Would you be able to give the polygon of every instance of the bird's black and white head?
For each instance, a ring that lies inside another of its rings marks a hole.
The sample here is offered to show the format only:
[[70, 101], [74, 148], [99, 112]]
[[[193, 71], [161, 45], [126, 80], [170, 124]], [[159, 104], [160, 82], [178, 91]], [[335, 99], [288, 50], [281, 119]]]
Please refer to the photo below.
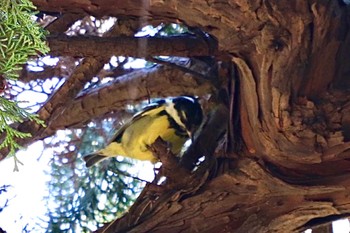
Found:
[[196, 98], [189, 96], [180, 96], [174, 98], [170, 100], [166, 107], [167, 112], [182, 129], [186, 131], [190, 138], [192, 139], [193, 133], [197, 130], [201, 123], [203, 119], [203, 114], [201, 106]]

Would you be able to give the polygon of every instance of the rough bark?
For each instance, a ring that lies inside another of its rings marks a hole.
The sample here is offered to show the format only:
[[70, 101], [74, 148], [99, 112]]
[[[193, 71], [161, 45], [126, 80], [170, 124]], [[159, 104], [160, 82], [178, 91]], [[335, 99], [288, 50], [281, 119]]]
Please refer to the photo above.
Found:
[[158, 37], [159, 38], [145, 37], [126, 37], [128, 36], [106, 38], [94, 36], [78, 36], [74, 37], [62, 36], [56, 36], [48, 37], [48, 40], [50, 48], [50, 54], [57, 56], [68, 56], [83, 57], [90, 56], [95, 57], [104, 54], [107, 56], [111, 56], [115, 55], [122, 56], [139, 57], [144, 58], [150, 56], [180, 56], [184, 57], [193, 56], [214, 56], [217, 48], [209, 48], [208, 44], [202, 39], [189, 35], [186, 36]]
[[[182, 22], [191, 27], [198, 27], [217, 38], [219, 52], [235, 66], [235, 88], [230, 88], [227, 106], [229, 112], [224, 119], [229, 119], [228, 128], [235, 141], [226, 142], [235, 146], [229, 154], [221, 144], [214, 154], [217, 159], [215, 173], [210, 166], [192, 171], [193, 183], [184, 178], [185, 184], [173, 190], [156, 193], [149, 186], [126, 215], [109, 226], [107, 232], [298, 232], [326, 222], [350, 215], [350, 161], [350, 101], [348, 88], [350, 84], [346, 75], [349, 69], [348, 58], [349, 51], [348, 10], [337, 1], [327, 0], [281, 0], [261, 1], [257, 0], [215, 1], [192, 0], [148, 1], [138, 5], [135, 1], [85, 1], [50, 1], [32, 0], [42, 10], [54, 12], [83, 13], [98, 16], [135, 17], [144, 25], [147, 21]], [[131, 90], [121, 84], [121, 91], [127, 92], [125, 100], [135, 100], [144, 96], [177, 93], [173, 90], [180, 86], [165, 88], [162, 93], [145, 86]], [[95, 113], [93, 99], [87, 105], [77, 99], [72, 104], [72, 113], [81, 106], [76, 115], [88, 108], [85, 121]], [[109, 101], [100, 113], [119, 107], [114, 101]], [[78, 124], [62, 118], [58, 128]], [[214, 140], [207, 147], [216, 147], [219, 142]], [[232, 83], [231, 76], [227, 74], [225, 83]], [[210, 161], [213, 155], [209, 153], [204, 156]], [[101, 91], [99, 101], [106, 102]], [[165, 87], [168, 80], [164, 79], [160, 84]]]

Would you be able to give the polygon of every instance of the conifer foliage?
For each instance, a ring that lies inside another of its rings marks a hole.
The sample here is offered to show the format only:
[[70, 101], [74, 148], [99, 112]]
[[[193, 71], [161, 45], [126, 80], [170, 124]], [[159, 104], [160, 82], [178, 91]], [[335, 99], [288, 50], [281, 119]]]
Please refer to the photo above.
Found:
[[[35, 8], [31, 1], [25, 0], [3, 0], [0, 5], [0, 58], [1, 92], [5, 91], [6, 87], [6, 79], [14, 80], [18, 78], [19, 72], [22, 68], [21, 65], [25, 64], [31, 56], [34, 56], [40, 53], [44, 54], [49, 51], [48, 47], [45, 42], [45, 33], [43, 29], [32, 20], [35, 15]], [[11, 124], [23, 122], [26, 119], [33, 120], [40, 124], [44, 124], [37, 116], [28, 112], [27, 109], [21, 109], [14, 101], [1, 96], [0, 99], [0, 133], [6, 133], [0, 144], [0, 149], [7, 147], [12, 155], [16, 149], [20, 148], [19, 144], [13, 139], [18, 138], [23, 138], [32, 136], [28, 133], [21, 132], [11, 127]]]

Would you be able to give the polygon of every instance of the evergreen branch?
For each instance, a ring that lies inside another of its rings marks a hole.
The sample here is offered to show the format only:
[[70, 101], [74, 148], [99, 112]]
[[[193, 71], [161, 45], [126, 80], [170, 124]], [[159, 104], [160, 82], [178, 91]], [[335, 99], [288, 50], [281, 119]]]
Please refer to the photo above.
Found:
[[0, 73], [11, 79], [16, 79], [18, 76], [18, 70], [20, 69], [20, 65], [24, 64], [28, 60], [29, 56], [37, 55], [39, 53], [47, 53], [49, 50], [44, 40], [45, 33], [43, 29], [32, 20], [32, 18], [36, 12], [33, 4], [28, 0], [4, 0], [4, 3], [0, 7], [0, 16], [1, 20], [0, 27], [0, 40], [1, 44], [0, 49]]
[[[49, 50], [44, 39], [45, 33], [43, 29], [33, 21], [33, 17], [35, 14], [35, 7], [30, 0], [3, 0], [0, 6], [0, 76], [9, 79], [17, 79], [22, 65], [26, 63], [29, 57], [42, 53], [47, 53]], [[2, 136], [0, 143], [0, 149], [7, 147], [13, 156], [14, 152], [21, 147], [15, 140], [32, 136], [28, 133], [21, 132], [11, 127], [11, 123], [22, 123], [26, 118], [39, 124], [43, 125], [43, 122], [35, 115], [30, 113], [25, 109], [21, 109], [16, 102], [0, 97], [0, 132]], [[17, 164], [21, 162], [15, 156], [15, 170], [18, 169]]]

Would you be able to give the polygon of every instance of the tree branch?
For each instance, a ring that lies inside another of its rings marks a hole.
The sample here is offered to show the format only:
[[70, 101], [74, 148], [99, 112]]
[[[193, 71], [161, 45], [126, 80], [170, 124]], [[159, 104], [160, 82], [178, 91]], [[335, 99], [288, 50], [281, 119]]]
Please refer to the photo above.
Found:
[[217, 53], [217, 48], [212, 49], [208, 48], [208, 44], [203, 40], [190, 35], [182, 36], [175, 36], [158, 38], [156, 37], [129, 37], [125, 36], [115, 37], [79, 36], [72, 37], [60, 35], [61, 36], [49, 36], [48, 39], [50, 50], [50, 54], [57, 56], [75, 56], [73, 57], [99, 56], [102, 54], [109, 56], [115, 55], [118, 56], [144, 57], [153, 56], [180, 56], [184, 57], [195, 56], [213, 56], [216, 51]]
[[161, 66], [154, 66], [156, 67], [141, 69], [120, 77], [114, 81], [106, 84], [89, 92], [83, 94], [74, 100], [70, 106], [63, 112], [51, 126], [54, 129], [60, 129], [70, 127], [80, 127], [94, 118], [101, 117], [109, 112], [119, 110], [123, 108], [128, 104], [142, 101], [150, 98], [182, 95], [184, 94], [200, 96], [212, 92], [212, 86], [207, 82], [199, 81], [191, 75], [186, 74], [181, 71], [167, 67]]
[[[128, 214], [117, 220], [111, 223], [108, 227], [103, 229], [103, 233], [123, 232], [140, 224], [144, 226], [142, 232], [152, 231], [160, 219], [165, 220], [161, 217], [152, 222], [152, 217], [158, 215], [159, 208], [162, 208], [170, 202], [174, 202], [185, 195], [189, 196], [196, 191], [201, 188], [207, 179], [213, 163], [211, 163], [213, 154], [218, 144], [218, 139], [223, 136], [227, 123], [227, 108], [220, 104], [211, 114], [200, 134], [195, 140], [183, 157], [186, 162], [182, 159], [180, 164], [176, 157], [169, 152], [165, 143], [161, 140], [158, 140], [150, 147], [154, 154], [159, 157], [162, 163], [160, 170], [152, 184], [148, 184], [142, 193], [130, 209]], [[195, 171], [192, 170], [194, 161], [197, 162], [198, 158], [204, 156], [207, 158], [199, 165]], [[162, 184], [157, 183], [162, 176], [166, 176], [166, 181]], [[154, 185], [156, 185], [156, 191], [154, 191]]]
[[[86, 57], [77, 67], [69, 78], [65, 82], [46, 102], [40, 109], [38, 112], [39, 117], [44, 120], [47, 127], [44, 127], [32, 121], [27, 121], [17, 126], [19, 131], [31, 133], [32, 137], [30, 138], [17, 138], [19, 145], [26, 145], [33, 141], [47, 137], [54, 134], [56, 130], [50, 127], [62, 113], [67, 106], [71, 103], [78, 94], [84, 87], [84, 85], [92, 79], [103, 67], [105, 63], [109, 61], [110, 56], [104, 54], [98, 58], [90, 57]], [[117, 25], [115, 25], [104, 35], [107, 36], [118, 35]], [[0, 160], [6, 157], [8, 153], [8, 148], [5, 148], [0, 151]], [[60, 26], [60, 30], [64, 30], [64, 28]], [[68, 23], [64, 25], [68, 27]]]
[[[344, 203], [334, 204], [330, 201], [332, 196], [343, 194], [345, 203], [350, 203], [345, 201], [348, 190], [342, 186], [291, 186], [270, 175], [256, 161], [247, 158], [240, 160], [236, 168], [232, 173], [219, 176], [208, 182], [194, 195], [187, 194], [186, 198], [181, 199], [182, 195], [174, 190], [163, 194], [156, 199], [152, 199], [152, 195], [147, 195], [143, 192], [128, 213], [110, 225], [107, 229], [98, 231], [106, 233], [129, 232], [170, 232], [181, 232], [185, 231], [192, 232], [223, 232], [218, 229], [227, 229], [227, 232], [232, 232], [235, 228], [239, 232], [258, 232], [264, 222], [269, 223], [268, 229], [273, 229], [277, 232], [293, 232], [297, 227], [306, 223], [308, 217], [313, 216], [314, 218], [345, 213]], [[256, 207], [264, 214], [257, 218]], [[287, 224], [297, 217], [298, 224]], [[330, 197], [320, 200], [320, 195]], [[273, 205], [274, 211], [268, 211]], [[198, 221], [201, 225], [192, 225]]]
[[[34, 80], [43, 80], [50, 79], [54, 77], [63, 78], [69, 77], [69, 76], [73, 71], [75, 67], [74, 60], [75, 59], [71, 58], [68, 65], [68, 62], [61, 61], [66, 59], [61, 59], [58, 65], [52, 66], [42, 66], [43, 70], [41, 71], [32, 71], [26, 66], [24, 66], [21, 72], [19, 79], [22, 82], [27, 83]], [[65, 66], [65, 68], [62, 67], [63, 63]]]
[[[57, 103], [49, 102], [39, 112], [43, 119], [46, 119], [48, 124], [45, 130], [38, 125], [28, 122], [24, 122], [17, 127], [23, 131], [31, 133], [33, 137], [25, 139], [18, 139], [18, 143], [23, 146], [28, 144], [34, 141], [43, 139], [54, 134], [59, 129], [64, 129], [72, 127], [81, 127], [93, 118], [102, 117], [110, 112], [119, 110], [125, 107], [126, 104], [138, 102], [147, 99], [156, 97], [175, 96], [186, 94], [200, 96], [212, 92], [212, 87], [209, 83], [192, 77], [191, 75], [185, 74], [181, 71], [166, 67], [158, 66], [151, 68], [138, 70], [126, 75], [120, 77], [114, 81], [101, 86], [100, 88], [96, 88], [90, 92], [84, 93], [79, 96], [72, 101], [64, 102], [68, 99], [67, 93], [77, 94], [77, 89], [73, 88], [72, 84], [66, 85], [74, 90], [66, 89], [65, 94], [56, 94], [63, 99], [57, 97], [59, 101]], [[81, 71], [76, 79], [77, 84], [82, 85], [79, 81], [79, 77], [84, 79], [89, 77], [82, 75], [85, 72]], [[8, 150], [2, 150], [0, 160], [6, 157]], [[55, 120], [49, 119], [55, 110]], [[58, 107], [61, 109], [56, 111], [54, 106]], [[85, 65], [91, 69], [90, 64]], [[72, 77], [72, 81], [76, 80]], [[54, 97], [51, 101], [55, 100]]]
[[[50, 126], [62, 112], [65, 108], [75, 97], [83, 88], [86, 82], [92, 79], [97, 72], [102, 68], [104, 64], [98, 60], [94, 58], [85, 58], [78, 66], [73, 73], [67, 80], [46, 102], [40, 109], [38, 112], [39, 117], [43, 120], [48, 127], [44, 127], [32, 121], [26, 121], [18, 125], [17, 129], [22, 132], [26, 132], [31, 133], [32, 137], [26, 138], [18, 138], [17, 140], [19, 144], [23, 146], [28, 144], [39, 139], [46, 137], [55, 133]], [[8, 148], [3, 148], [0, 152], [0, 160], [6, 157], [9, 151]]]
[[47, 30], [52, 34], [56, 34], [61, 33], [65, 31], [78, 20], [82, 18], [85, 15], [83, 14], [79, 14], [67, 13], [60, 16], [52, 22], [47, 26], [44, 28]]

